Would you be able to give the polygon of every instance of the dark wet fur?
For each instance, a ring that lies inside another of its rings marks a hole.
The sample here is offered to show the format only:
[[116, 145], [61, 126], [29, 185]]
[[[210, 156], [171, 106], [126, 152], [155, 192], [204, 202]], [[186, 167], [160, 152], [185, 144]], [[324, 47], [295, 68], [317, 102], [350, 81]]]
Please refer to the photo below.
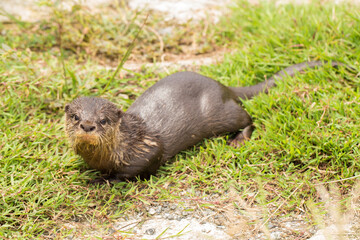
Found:
[[[275, 81], [281, 80], [285, 76], [292, 76], [296, 73], [305, 69], [324, 65], [319, 61], [298, 64], [284, 69], [265, 81], [253, 86], [245, 87], [227, 87], [212, 79], [193, 72], [181, 72], [173, 74], [161, 80], [144, 92], [125, 113], [116, 108], [114, 104], [104, 99], [82, 97], [75, 100], [65, 107], [66, 115], [67, 132], [75, 150], [90, 166], [118, 179], [140, 176], [145, 177], [155, 173], [159, 166], [181, 151], [197, 143], [205, 138], [228, 133], [236, 133], [230, 144], [237, 147], [250, 138], [254, 129], [251, 117], [241, 106], [239, 98], [248, 99], [262, 92], [267, 93], [270, 88], [275, 86]], [[99, 145], [79, 150], [73, 137], [78, 133], [99, 136]], [[332, 66], [342, 65], [341, 63], [331, 62]]]

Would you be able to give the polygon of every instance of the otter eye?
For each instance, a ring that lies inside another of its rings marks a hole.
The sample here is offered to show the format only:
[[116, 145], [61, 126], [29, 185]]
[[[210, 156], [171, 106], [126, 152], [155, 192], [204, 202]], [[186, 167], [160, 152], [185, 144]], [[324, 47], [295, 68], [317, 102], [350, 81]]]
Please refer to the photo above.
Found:
[[101, 125], [105, 125], [107, 123], [107, 119], [102, 119], [100, 122]]
[[74, 114], [70, 117], [72, 118], [76, 121], [79, 121], [80, 120], [79, 116], [78, 116], [75, 114]]

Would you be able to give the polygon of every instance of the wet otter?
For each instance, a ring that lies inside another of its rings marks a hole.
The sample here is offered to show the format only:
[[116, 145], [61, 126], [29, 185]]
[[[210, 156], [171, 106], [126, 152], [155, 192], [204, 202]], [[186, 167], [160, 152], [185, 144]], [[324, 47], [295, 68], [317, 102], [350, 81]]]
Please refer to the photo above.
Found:
[[[112, 174], [119, 178], [131, 178], [138, 175], [145, 176], [155, 173], [159, 166], [179, 152], [197, 143], [205, 138], [226, 133], [238, 133], [231, 142], [235, 145], [250, 138], [253, 130], [252, 119], [241, 106], [240, 99], [248, 99], [275, 86], [275, 81], [280, 79], [287, 75], [292, 76], [297, 72], [305, 69], [323, 65], [321, 61], [313, 61], [291, 66], [277, 73], [266, 81], [247, 87], [227, 87], [212, 79], [193, 72], [179, 72], [166, 77], [158, 82], [143, 93], [130, 107], [126, 112], [122, 112], [116, 105], [104, 99], [89, 97], [80, 97], [65, 107], [66, 117], [66, 130], [72, 146], [76, 153], [83, 157], [90, 167], [108, 174]], [[332, 66], [340, 65], [340, 63], [332, 62]]]

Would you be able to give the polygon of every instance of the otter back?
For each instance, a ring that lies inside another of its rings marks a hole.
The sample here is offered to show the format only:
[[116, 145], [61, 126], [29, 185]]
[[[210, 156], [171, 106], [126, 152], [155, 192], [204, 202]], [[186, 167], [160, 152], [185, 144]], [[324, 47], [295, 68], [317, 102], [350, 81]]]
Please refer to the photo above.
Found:
[[229, 132], [236, 132], [245, 127], [251, 125], [251, 118], [245, 110], [240, 106], [238, 97], [228, 88], [212, 79], [193, 72], [179, 72], [171, 75], [161, 80], [146, 91], [132, 104], [127, 113], [133, 114], [143, 119], [147, 127], [153, 131], [159, 133], [164, 146], [165, 160], [173, 156], [180, 151], [193, 145], [205, 138]]
[[[104, 99], [98, 98], [80, 97], [65, 107], [66, 117], [66, 130], [72, 146], [76, 153], [82, 156], [89, 166], [109, 174], [114, 174], [119, 178], [130, 178], [138, 175], [147, 176], [155, 173], [160, 165], [179, 152], [193, 145], [206, 138], [227, 133], [236, 133], [230, 144], [237, 146], [250, 137], [254, 129], [251, 117], [241, 106], [239, 98], [247, 99], [262, 92], [267, 92], [269, 88], [275, 86], [275, 80], [279, 80], [286, 76], [292, 76], [297, 72], [324, 64], [319, 61], [293, 65], [277, 73], [266, 81], [250, 87], [227, 87], [212, 79], [193, 72], [179, 72], [164, 78], [145, 91], [130, 107], [124, 114], [116, 105]], [[342, 63], [331, 62], [332, 67]]]

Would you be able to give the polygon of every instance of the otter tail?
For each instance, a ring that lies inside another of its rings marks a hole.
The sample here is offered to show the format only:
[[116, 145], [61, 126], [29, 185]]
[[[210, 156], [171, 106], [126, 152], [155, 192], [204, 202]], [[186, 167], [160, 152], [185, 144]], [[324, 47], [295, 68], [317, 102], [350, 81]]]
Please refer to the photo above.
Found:
[[[239, 97], [243, 99], [250, 99], [254, 96], [257, 95], [262, 92], [267, 93], [269, 89], [275, 86], [277, 86], [276, 85], [275, 81], [280, 80], [287, 76], [293, 77], [291, 76], [293, 76], [297, 73], [307, 69], [308, 68], [314, 68], [317, 66], [322, 66], [328, 63], [328, 62], [317, 61], [312, 61], [310, 62], [305, 62], [293, 65], [286, 68], [278, 72], [268, 79], [264, 81], [252, 86], [242, 87], [230, 87], [231, 90]], [[335, 66], [344, 65], [343, 63], [332, 61], [334, 62], [329, 62], [334, 68]]]

